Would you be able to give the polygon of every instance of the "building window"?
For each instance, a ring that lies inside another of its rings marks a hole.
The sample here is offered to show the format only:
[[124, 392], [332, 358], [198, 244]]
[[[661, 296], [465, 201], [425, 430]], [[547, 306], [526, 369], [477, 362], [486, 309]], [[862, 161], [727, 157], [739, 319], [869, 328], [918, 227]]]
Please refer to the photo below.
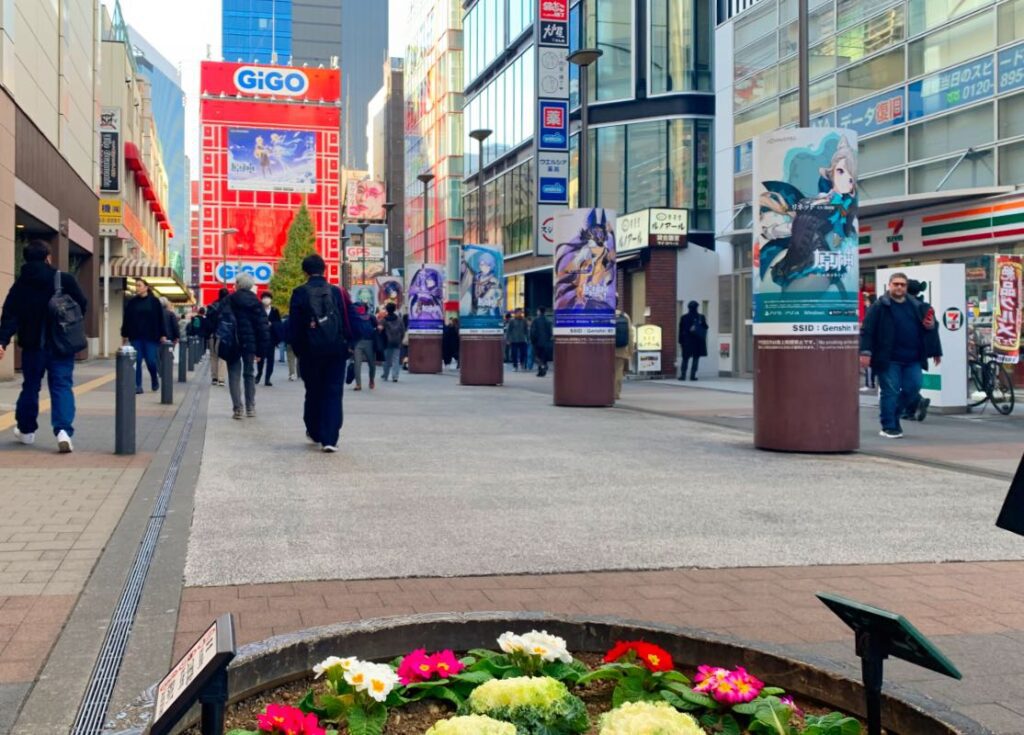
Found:
[[863, 178], [858, 181], [858, 194], [861, 201], [906, 195], [905, 172], [901, 170], [896, 172], [867, 178]]
[[778, 58], [778, 49], [774, 35], [770, 38], [734, 52], [734, 78], [738, 79], [775, 64]]
[[899, 48], [893, 51], [883, 54], [841, 71], [837, 75], [837, 92], [838, 104], [844, 104], [856, 99], [905, 81], [904, 58], [904, 48]]
[[[835, 106], [835, 86], [833, 77], [829, 77], [810, 84], [809, 90], [809, 113], [811, 117], [821, 114]], [[780, 109], [779, 122], [781, 126], [798, 122], [799, 112], [799, 92], [794, 92], [783, 96], [780, 100]]]
[[[944, 190], [949, 191], [987, 186], [993, 186], [995, 177], [994, 170], [993, 150], [979, 152], [963, 160], [953, 171], [943, 186]], [[942, 181], [957, 162], [959, 155], [950, 158], [909, 169], [909, 194], [934, 192]]]
[[763, 0], [756, 7], [734, 23], [734, 48], [742, 48], [759, 39], [763, 40], [766, 32], [776, 28], [776, 6], [774, 2], [767, 2]]
[[994, 133], [993, 108], [991, 102], [973, 108], [926, 121], [912, 126], [908, 129], [909, 155], [911, 161], [916, 161], [958, 151], [992, 142]]
[[1024, 141], [1004, 146], [999, 149], [999, 184], [1004, 185], [1016, 185], [1024, 181]]
[[762, 133], [779, 128], [779, 108], [777, 99], [769, 102], [734, 116], [734, 141], [738, 143], [748, 140]]
[[910, 77], [915, 77], [945, 68], [993, 49], [995, 38], [994, 26], [995, 14], [992, 10], [970, 18], [955, 25], [937, 31], [924, 38], [911, 42], [908, 46], [908, 72]]
[[886, 48], [904, 39], [904, 10], [902, 6], [897, 6], [840, 33], [836, 40], [836, 51], [839, 66], [858, 61], [863, 58]]
[[[596, 154], [591, 160], [591, 181], [596, 183], [596, 198], [592, 200], [598, 202], [601, 206], [623, 213], [629, 211], [625, 202], [625, 195], [627, 184], [625, 163], [626, 159], [626, 125], [615, 125], [596, 129]], [[596, 158], [596, 172], [593, 167]]]
[[948, 22], [973, 10], [992, 4], [994, 0], [909, 0], [909, 29], [912, 36]]
[[733, 110], [737, 111], [761, 102], [778, 94], [778, 78], [777, 67], [773, 67], [757, 73], [735, 83], [733, 87]]
[[638, 123], [627, 126], [627, 177], [628, 187], [626, 201], [626, 211], [630, 212], [649, 207], [663, 206], [666, 199], [666, 172], [665, 163], [667, 159], [665, 125], [663, 121]]
[[[593, 0], [588, 6], [588, 36], [592, 35], [596, 26], [596, 37], [593, 46], [604, 51], [600, 62], [591, 67], [595, 83], [590, 90], [592, 100], [607, 101], [631, 98], [633, 91], [633, 3], [620, 0]], [[593, 14], [596, 10], [596, 24]]]
[[1024, 0], [1013, 0], [1001, 4], [998, 8], [998, 43], [1001, 45], [1024, 38]]
[[999, 139], [1005, 139], [1024, 135], [1024, 93], [1020, 93], [999, 100]]
[[711, 87], [709, 3], [698, 0], [649, 0], [650, 34], [650, 57], [649, 80], [651, 95], [692, 90], [710, 91]]
[[904, 130], [898, 130], [891, 133], [876, 136], [860, 141], [858, 159], [858, 165], [859, 173], [863, 175], [905, 164], [905, 137]]
[[[866, 19], [873, 14], [887, 6], [897, 4], [892, 0], [837, 0], [837, 29], [841, 31], [851, 25]], [[903, 4], [902, 0], [898, 0], [901, 12]]]

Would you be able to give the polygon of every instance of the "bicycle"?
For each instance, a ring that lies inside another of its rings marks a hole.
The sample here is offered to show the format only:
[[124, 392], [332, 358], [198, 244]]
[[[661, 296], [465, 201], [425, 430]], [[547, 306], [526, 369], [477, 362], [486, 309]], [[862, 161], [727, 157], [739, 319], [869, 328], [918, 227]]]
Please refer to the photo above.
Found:
[[996, 360], [990, 349], [982, 343], [977, 346], [977, 357], [968, 357], [968, 403], [970, 407], [977, 407], [988, 401], [1001, 415], [1009, 415], [1013, 410], [1015, 403], [1015, 393], [1011, 375], [1004, 365]]

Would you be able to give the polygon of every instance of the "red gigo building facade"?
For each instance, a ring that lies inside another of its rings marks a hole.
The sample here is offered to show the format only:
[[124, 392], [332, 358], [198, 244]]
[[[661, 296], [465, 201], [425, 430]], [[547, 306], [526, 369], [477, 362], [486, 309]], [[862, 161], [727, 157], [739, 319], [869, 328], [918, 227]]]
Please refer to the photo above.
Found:
[[247, 272], [255, 278], [258, 291], [266, 287], [282, 254], [290, 224], [304, 202], [315, 226], [317, 250], [327, 262], [329, 281], [339, 283], [340, 207], [340, 79], [338, 70], [220, 62], [202, 62], [200, 104], [201, 166], [199, 188], [199, 287], [202, 304], [212, 303], [220, 287], [233, 283], [238, 272]]

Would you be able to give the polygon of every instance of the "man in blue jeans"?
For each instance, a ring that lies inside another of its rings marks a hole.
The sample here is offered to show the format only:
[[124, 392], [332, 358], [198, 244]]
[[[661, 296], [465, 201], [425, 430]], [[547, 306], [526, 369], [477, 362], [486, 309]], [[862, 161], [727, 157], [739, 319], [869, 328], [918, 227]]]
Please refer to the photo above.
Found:
[[891, 439], [901, 438], [903, 434], [900, 419], [906, 409], [916, 408], [916, 419], [921, 422], [926, 416], [930, 401], [921, 397], [922, 370], [926, 368], [928, 357], [933, 357], [937, 367], [941, 361], [941, 348], [934, 336], [936, 325], [934, 312], [920, 301], [907, 293], [908, 279], [903, 272], [891, 274], [887, 293], [881, 296], [867, 312], [861, 329], [860, 344], [860, 362], [862, 368], [871, 367], [879, 381], [881, 391], [880, 400], [881, 437]]
[[135, 281], [135, 296], [125, 302], [121, 333], [124, 345], [131, 344], [137, 353], [136, 364], [136, 394], [143, 394], [142, 377], [142, 365], [145, 361], [151, 380], [151, 387], [154, 392], [159, 390], [159, 353], [160, 345], [168, 340], [167, 326], [163, 307], [157, 297], [151, 294], [148, 284], [141, 278]]
[[[0, 361], [4, 358], [12, 337], [16, 334], [22, 353], [23, 387], [16, 404], [16, 423], [14, 434], [17, 440], [26, 445], [33, 445], [38, 427], [39, 399], [43, 376], [46, 376], [51, 402], [51, 423], [60, 453], [73, 452], [72, 437], [74, 433], [75, 403], [73, 391], [74, 355], [58, 355], [51, 351], [51, 327], [48, 317], [48, 302], [54, 294], [55, 269], [51, 267], [49, 246], [43, 241], [33, 241], [24, 247], [24, 264], [18, 278], [7, 295], [0, 313]], [[74, 276], [61, 272], [61, 289], [79, 304], [84, 315], [88, 304]]]

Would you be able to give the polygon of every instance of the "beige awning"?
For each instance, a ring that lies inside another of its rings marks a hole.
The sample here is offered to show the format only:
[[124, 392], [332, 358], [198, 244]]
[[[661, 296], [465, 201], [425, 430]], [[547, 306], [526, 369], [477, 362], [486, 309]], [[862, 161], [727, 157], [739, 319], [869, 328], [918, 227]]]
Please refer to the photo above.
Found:
[[188, 287], [178, 276], [170, 266], [163, 266], [143, 258], [120, 257], [110, 259], [110, 277], [133, 279], [141, 278], [149, 285], [157, 296], [165, 297], [171, 302], [177, 305], [185, 305], [194, 303], [194, 299]]

